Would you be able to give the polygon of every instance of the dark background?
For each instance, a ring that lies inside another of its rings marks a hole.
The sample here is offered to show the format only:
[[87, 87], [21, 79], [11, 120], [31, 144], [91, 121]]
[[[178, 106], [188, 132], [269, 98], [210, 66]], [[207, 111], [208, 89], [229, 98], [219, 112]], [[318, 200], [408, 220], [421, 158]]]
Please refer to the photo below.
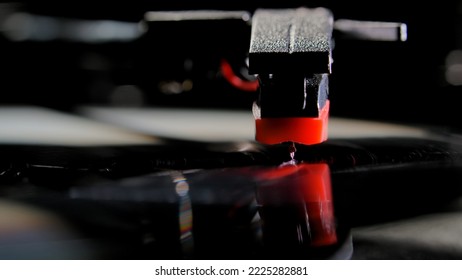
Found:
[[[168, 26], [162, 30], [150, 29], [139, 39], [128, 42], [89, 43], [61, 40], [45, 41], [13, 41], [2, 31], [0, 38], [0, 104], [33, 104], [71, 112], [79, 105], [130, 106], [148, 107], [155, 106], [249, 109], [257, 93], [239, 91], [224, 81], [218, 69], [220, 59], [226, 57], [237, 71], [242, 68], [248, 47], [250, 27], [241, 24], [229, 23], [220, 25], [203, 23], [195, 25]], [[233, 1], [132, 1], [109, 2], [95, 1], [90, 2], [76, 1], [12, 1], [0, 4], [0, 21], [4, 21], [11, 13], [22, 12], [59, 18], [97, 20], [105, 19], [138, 23], [147, 11], [162, 10], [209, 9], [246, 10], [251, 13], [257, 8], [286, 8], [303, 6], [312, 7], [323, 6], [332, 10], [335, 18], [405, 22], [408, 27], [408, 42], [375, 42], [335, 40], [333, 71], [330, 80], [331, 116], [338, 116], [440, 126], [459, 131], [462, 127], [459, 121], [462, 90], [461, 85], [451, 85], [445, 77], [449, 67], [445, 59], [452, 50], [462, 49], [462, 5], [460, 1], [434, 1], [422, 3], [397, 1], [286, 1], [271, 5], [264, 1], [248, 1], [244, 3]], [[162, 89], [166, 83], [181, 84], [186, 80], [193, 84], [186, 91], [173, 94]], [[114, 98], [115, 92], [123, 98]]]

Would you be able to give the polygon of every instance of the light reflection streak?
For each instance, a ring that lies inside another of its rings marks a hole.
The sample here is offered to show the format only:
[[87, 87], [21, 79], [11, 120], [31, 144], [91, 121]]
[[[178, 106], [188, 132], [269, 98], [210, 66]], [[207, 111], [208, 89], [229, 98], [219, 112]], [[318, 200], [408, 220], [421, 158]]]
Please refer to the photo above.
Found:
[[181, 246], [182, 246], [183, 255], [187, 258], [192, 255], [194, 249], [193, 226], [193, 216], [190, 196], [189, 195], [189, 185], [186, 179], [181, 172], [175, 171], [172, 174], [173, 182], [175, 185], [175, 190], [178, 195], [180, 199], [179, 204], [179, 215], [180, 237]]
[[127, 22], [111, 20], [89, 20], [65, 18], [59, 18], [18, 12], [8, 16], [0, 27], [5, 34], [7, 38], [13, 41], [40, 41], [63, 40], [76, 42], [95, 43], [101, 43], [117, 41], [122, 42], [131, 41], [140, 37], [145, 31], [141, 25], [137, 22]]

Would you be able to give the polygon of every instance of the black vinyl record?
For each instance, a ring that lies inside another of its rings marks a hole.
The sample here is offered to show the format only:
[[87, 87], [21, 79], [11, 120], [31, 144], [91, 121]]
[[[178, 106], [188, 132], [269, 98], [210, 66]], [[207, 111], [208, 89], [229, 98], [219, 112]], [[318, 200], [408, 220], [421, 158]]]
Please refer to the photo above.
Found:
[[[383, 130], [381, 135], [355, 133], [342, 135], [335, 129], [349, 121], [333, 119], [331, 139], [321, 144], [308, 146], [295, 143], [264, 145], [251, 141], [202, 141], [158, 136], [153, 143], [98, 144], [34, 143], [30, 141], [22, 144], [5, 143], [0, 146], [0, 178], [2, 201], [1, 205], [11, 211], [2, 211], [4, 217], [17, 217], [14, 224], [3, 218], [2, 226], [10, 228], [16, 238], [6, 233], [0, 235], [0, 246], [10, 250], [1, 250], [0, 258], [41, 259], [45, 258], [110, 259], [324, 259], [398, 258], [420, 259], [458, 258], [462, 256], [457, 224], [461, 192], [461, 146], [454, 135], [419, 129], [425, 134], [409, 134], [416, 127], [408, 127], [399, 133]], [[350, 132], [358, 128], [354, 120]]]

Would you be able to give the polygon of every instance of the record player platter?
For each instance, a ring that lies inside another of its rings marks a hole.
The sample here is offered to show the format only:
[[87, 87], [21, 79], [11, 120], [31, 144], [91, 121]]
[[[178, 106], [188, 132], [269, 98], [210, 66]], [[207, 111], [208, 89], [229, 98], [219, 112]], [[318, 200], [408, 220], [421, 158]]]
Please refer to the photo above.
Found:
[[38, 107], [5, 107], [0, 109], [0, 169], [0, 258], [5, 259], [327, 259], [462, 259], [461, 195], [461, 146], [456, 135], [441, 131], [397, 124], [331, 118], [328, 142], [310, 146], [296, 144], [294, 158], [289, 154], [290, 143], [263, 145], [253, 141], [253, 117], [247, 112], [234, 111], [172, 110], [164, 108], [136, 109], [82, 107], [76, 116]]

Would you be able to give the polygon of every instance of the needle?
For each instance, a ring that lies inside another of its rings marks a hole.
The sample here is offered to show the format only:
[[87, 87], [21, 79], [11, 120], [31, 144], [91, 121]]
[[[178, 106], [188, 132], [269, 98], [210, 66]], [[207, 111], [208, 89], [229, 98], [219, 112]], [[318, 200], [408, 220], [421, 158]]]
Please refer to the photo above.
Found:
[[294, 158], [296, 150], [295, 143], [293, 142], [291, 142], [291, 145], [289, 147], [289, 154], [290, 152], [291, 161], [294, 161]]

